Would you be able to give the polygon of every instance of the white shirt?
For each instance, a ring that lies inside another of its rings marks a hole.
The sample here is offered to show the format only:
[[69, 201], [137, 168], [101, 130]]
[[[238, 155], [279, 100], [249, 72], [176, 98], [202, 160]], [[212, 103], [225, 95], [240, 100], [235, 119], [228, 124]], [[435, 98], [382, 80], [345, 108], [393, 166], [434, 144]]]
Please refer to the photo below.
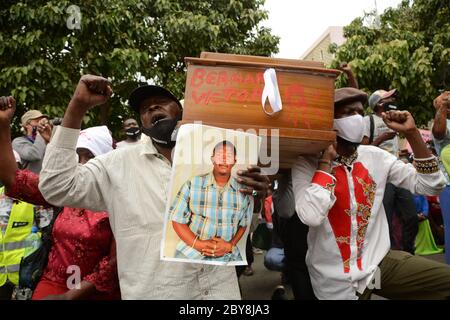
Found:
[[131, 147], [117, 150], [94, 158], [84, 165], [78, 165], [75, 148], [80, 131], [59, 126], [47, 148], [41, 173], [39, 187], [46, 200], [53, 205], [85, 208], [94, 211], [107, 211], [117, 246], [118, 273], [122, 299], [239, 299], [240, 295], [235, 268], [230, 267], [160, 261], [160, 246], [162, 238], [165, 210], [171, 171], [170, 162], [156, 150], [149, 140]]
[[121, 148], [133, 146], [138, 144], [141, 143], [140, 139], [136, 140], [138, 141], [133, 142], [129, 142], [125, 140], [121, 141], [116, 144], [116, 148]]
[[[390, 182], [397, 186], [408, 189], [415, 194], [438, 195], [445, 185], [445, 179], [441, 171], [431, 174], [418, 174], [413, 165], [403, 163], [387, 152], [374, 146], [359, 146], [358, 155], [349, 172], [344, 166], [335, 164], [333, 176], [317, 169], [317, 159], [311, 156], [299, 158], [292, 170], [293, 185], [297, 212], [302, 222], [310, 226], [308, 236], [308, 250], [306, 260], [315, 294], [319, 299], [358, 299], [356, 292], [362, 293], [373, 277], [380, 263], [390, 249], [389, 229], [382, 201], [384, 196], [386, 183]], [[364, 228], [366, 218], [369, 223]], [[340, 182], [333, 186], [336, 181]]]

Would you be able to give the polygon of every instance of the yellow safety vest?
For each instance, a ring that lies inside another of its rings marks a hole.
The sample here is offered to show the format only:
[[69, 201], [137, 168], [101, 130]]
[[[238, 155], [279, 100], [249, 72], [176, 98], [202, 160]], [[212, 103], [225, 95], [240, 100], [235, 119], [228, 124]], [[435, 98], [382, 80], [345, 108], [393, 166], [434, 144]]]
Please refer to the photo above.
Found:
[[[5, 234], [0, 230], [0, 286], [4, 285], [8, 280], [17, 286], [19, 279], [19, 269], [21, 260], [24, 255], [26, 247], [31, 246], [25, 239], [31, 232], [34, 219], [34, 206], [25, 202], [13, 203], [12, 209]], [[0, 196], [2, 196], [4, 192], [4, 186], [0, 190]]]

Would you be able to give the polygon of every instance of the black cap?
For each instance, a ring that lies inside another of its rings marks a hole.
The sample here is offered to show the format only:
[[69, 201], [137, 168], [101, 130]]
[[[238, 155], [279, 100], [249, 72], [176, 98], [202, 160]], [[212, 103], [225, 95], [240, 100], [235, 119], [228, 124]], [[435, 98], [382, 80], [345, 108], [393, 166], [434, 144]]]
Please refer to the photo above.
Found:
[[355, 88], [350, 87], [346, 87], [344, 88], [336, 89], [335, 92], [334, 102], [334, 106], [336, 107], [358, 101], [362, 103], [364, 105], [367, 101], [367, 94], [364, 92]]
[[182, 109], [182, 106], [180, 102], [171, 92], [164, 88], [159, 86], [153, 85], [145, 85], [137, 88], [131, 93], [128, 101], [129, 105], [135, 112], [139, 114], [140, 112], [139, 108], [142, 101], [149, 98], [153, 96], [161, 96], [166, 97], [176, 102], [178, 106]]

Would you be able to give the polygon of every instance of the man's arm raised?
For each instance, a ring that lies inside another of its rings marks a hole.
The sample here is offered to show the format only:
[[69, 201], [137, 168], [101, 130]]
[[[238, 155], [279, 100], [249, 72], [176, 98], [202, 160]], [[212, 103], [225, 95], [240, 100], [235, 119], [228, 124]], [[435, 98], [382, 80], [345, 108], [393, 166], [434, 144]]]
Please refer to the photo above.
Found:
[[109, 81], [103, 77], [92, 75], [85, 75], [81, 77], [73, 96], [67, 108], [63, 119], [62, 126], [67, 128], [80, 129], [81, 127], [82, 120], [87, 111], [95, 106], [103, 104], [107, 101], [112, 94], [112, 90]]
[[39, 188], [48, 202], [60, 206], [80, 207], [96, 211], [105, 211], [107, 202], [103, 197], [102, 189], [105, 185], [106, 177], [106, 169], [101, 161], [93, 159], [83, 166], [78, 165], [76, 146], [82, 119], [87, 111], [94, 106], [105, 103], [112, 94], [112, 90], [107, 79], [92, 75], [84, 75], [80, 79], [73, 96], [67, 108], [62, 125], [56, 131], [46, 151], [40, 176]]
[[0, 97], [0, 179], [6, 187], [6, 188], [10, 188], [14, 183], [15, 179], [15, 173], [17, 169], [18, 170], [11, 143], [10, 124], [13, 117], [15, 110], [16, 103], [14, 98], [11, 96], [7, 97]]
[[447, 114], [450, 107], [450, 92], [444, 92], [434, 100], [433, 104], [436, 109], [436, 112], [432, 129], [433, 136], [439, 140], [445, 139], [444, 138], [447, 133]]

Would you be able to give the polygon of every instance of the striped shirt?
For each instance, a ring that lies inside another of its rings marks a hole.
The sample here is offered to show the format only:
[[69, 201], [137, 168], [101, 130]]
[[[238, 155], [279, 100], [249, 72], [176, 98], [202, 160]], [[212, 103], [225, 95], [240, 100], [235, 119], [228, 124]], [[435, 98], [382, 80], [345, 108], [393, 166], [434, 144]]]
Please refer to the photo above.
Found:
[[[223, 239], [228, 242], [232, 240], [239, 228], [249, 226], [252, 215], [253, 208], [249, 197], [238, 190], [243, 187], [232, 176], [225, 186], [221, 187], [217, 185], [212, 173], [207, 174], [196, 176], [186, 182], [179, 191], [174, 201], [170, 210], [171, 220], [181, 224], [189, 224], [190, 230], [201, 240], [206, 240], [218, 237]], [[176, 250], [189, 258], [194, 259], [221, 261], [236, 261], [243, 260], [237, 247], [234, 247], [233, 252], [220, 257], [205, 257], [199, 252], [182, 241], [177, 244]]]

